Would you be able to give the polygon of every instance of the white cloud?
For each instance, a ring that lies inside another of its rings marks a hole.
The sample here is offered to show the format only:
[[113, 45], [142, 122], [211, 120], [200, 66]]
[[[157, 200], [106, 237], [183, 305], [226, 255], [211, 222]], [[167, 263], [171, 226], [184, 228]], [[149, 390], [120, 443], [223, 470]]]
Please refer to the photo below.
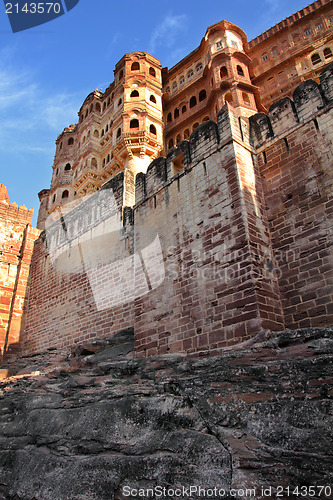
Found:
[[168, 14], [161, 23], [156, 26], [152, 33], [150, 40], [150, 52], [154, 52], [158, 46], [171, 47], [175, 44], [177, 36], [180, 35], [184, 28], [184, 24], [186, 23], [186, 15], [176, 15]]
[[47, 150], [41, 144], [42, 138], [49, 134], [52, 138], [52, 144], [56, 135], [62, 131], [65, 126], [77, 120], [77, 112], [81, 97], [73, 94], [59, 93], [49, 95], [47, 89], [43, 89], [37, 81], [37, 76], [33, 71], [25, 69], [18, 70], [13, 63], [13, 51], [5, 48], [0, 51], [0, 152], [21, 151], [42, 152]]

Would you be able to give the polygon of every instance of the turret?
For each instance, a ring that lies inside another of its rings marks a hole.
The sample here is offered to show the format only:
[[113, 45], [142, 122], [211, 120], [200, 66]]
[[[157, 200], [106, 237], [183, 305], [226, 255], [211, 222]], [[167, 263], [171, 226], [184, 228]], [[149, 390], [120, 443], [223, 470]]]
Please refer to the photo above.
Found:
[[238, 26], [226, 21], [222, 21], [206, 29], [205, 41], [208, 43], [208, 51], [210, 61], [209, 65], [211, 69], [211, 83], [212, 89], [217, 95], [217, 106], [219, 110], [226, 101], [235, 108], [239, 108], [239, 112], [244, 116], [250, 116], [260, 108], [259, 96], [257, 90], [252, 84], [249, 71], [251, 60], [247, 54], [247, 38], [245, 33]]
[[42, 189], [38, 194], [40, 205], [38, 215], [37, 224], [37, 228], [41, 230], [45, 230], [45, 222], [47, 218], [49, 215], [49, 196], [50, 190], [48, 189]]
[[9, 204], [10, 201], [7, 189], [5, 185], [1, 184], [0, 185], [0, 201]]
[[115, 116], [115, 145], [110, 150], [111, 162], [116, 163], [125, 174], [124, 206], [134, 205], [134, 187], [135, 175], [139, 172], [146, 172], [148, 165], [159, 156], [163, 149], [162, 95], [161, 74], [161, 67], [159, 61], [145, 52], [138, 52], [125, 55], [116, 67], [115, 79], [122, 77], [122, 93], [117, 101], [122, 112]]
[[203, 122], [210, 120], [216, 121], [218, 112], [226, 102], [233, 106], [239, 116], [250, 116], [263, 108], [260, 104], [258, 90], [252, 84], [250, 79], [249, 68], [251, 61], [247, 53], [247, 39], [245, 34], [238, 26], [226, 21], [222, 21], [208, 28], [205, 36], [198, 47], [171, 69], [163, 68], [163, 87], [165, 138], [165, 145], [166, 151], [177, 145], [183, 140], [188, 140], [191, 133]]
[[[135, 177], [138, 172], [145, 172], [150, 162], [159, 156], [163, 148], [163, 137], [161, 67], [159, 61], [145, 52], [128, 53], [117, 63], [114, 73], [114, 80], [104, 92], [96, 90], [88, 95], [79, 111], [79, 122], [64, 129], [57, 139], [51, 187], [47, 196], [43, 191], [43, 206], [48, 206], [48, 212], [56, 217], [57, 210], [64, 211], [66, 206], [71, 206], [87, 195], [94, 193], [107, 181], [119, 172], [124, 171], [124, 206], [134, 205], [134, 187]], [[43, 207], [40, 223], [46, 213]]]

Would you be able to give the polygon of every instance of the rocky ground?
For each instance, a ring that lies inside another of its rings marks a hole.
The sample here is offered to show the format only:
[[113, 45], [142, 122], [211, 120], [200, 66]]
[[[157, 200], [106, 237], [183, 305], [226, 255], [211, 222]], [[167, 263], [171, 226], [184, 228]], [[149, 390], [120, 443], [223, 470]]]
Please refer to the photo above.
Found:
[[8, 360], [0, 369], [0, 500], [105, 500], [129, 498], [169, 498], [204, 498], [203, 492], [193, 488], [204, 487], [206, 497], [249, 499], [292, 498], [319, 499], [330, 498], [333, 474], [332, 459], [333, 447], [332, 328], [286, 332], [210, 357], [175, 356], [135, 359], [133, 355], [133, 331], [121, 331], [116, 337], [73, 348], [70, 352], [52, 350], [40, 355]]

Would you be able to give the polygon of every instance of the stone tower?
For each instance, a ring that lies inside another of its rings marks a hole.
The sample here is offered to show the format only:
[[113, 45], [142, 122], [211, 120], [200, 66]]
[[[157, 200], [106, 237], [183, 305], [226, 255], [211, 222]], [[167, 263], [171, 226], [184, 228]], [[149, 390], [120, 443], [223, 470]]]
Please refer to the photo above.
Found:
[[145, 172], [149, 164], [163, 152], [162, 94], [161, 69], [159, 61], [145, 52], [137, 52], [125, 55], [117, 64], [114, 73], [116, 77], [104, 93], [97, 90], [88, 95], [80, 109], [78, 124], [66, 127], [56, 140], [56, 151], [50, 190], [44, 190], [40, 193], [41, 207], [37, 224], [39, 229], [45, 229], [45, 219], [51, 214], [55, 218], [65, 211], [80, 202], [83, 198], [99, 189], [104, 183], [118, 173], [124, 171], [124, 206], [134, 205], [134, 193], [135, 177], [138, 172]]
[[165, 129], [165, 149], [168, 150], [177, 145], [183, 140], [188, 140], [191, 133], [203, 122], [217, 119], [217, 114], [226, 102], [232, 105], [239, 115], [248, 117], [258, 111], [264, 110], [260, 103], [258, 90], [251, 82], [249, 70], [251, 60], [247, 54], [248, 47], [246, 34], [237, 26], [227, 21], [222, 21], [209, 27], [198, 48], [193, 51], [171, 69], [163, 68], [163, 90]]

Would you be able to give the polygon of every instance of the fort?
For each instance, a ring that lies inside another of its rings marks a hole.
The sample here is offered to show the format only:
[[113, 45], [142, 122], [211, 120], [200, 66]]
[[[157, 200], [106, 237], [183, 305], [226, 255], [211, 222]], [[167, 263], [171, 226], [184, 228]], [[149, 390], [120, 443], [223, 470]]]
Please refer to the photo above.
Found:
[[31, 228], [31, 212], [10, 203], [5, 188], [1, 187], [1, 219], [6, 232], [1, 260], [1, 351], [20, 349], [22, 353], [31, 354], [113, 335], [122, 329], [134, 328], [136, 357], [178, 353], [214, 353], [267, 332], [332, 325], [332, 201], [333, 81], [332, 2], [318, 0], [248, 43], [244, 31], [226, 20], [209, 27], [199, 47], [170, 69], [161, 67], [159, 60], [144, 52], [127, 53], [115, 66], [114, 80], [104, 92], [96, 90], [88, 95], [80, 109], [78, 124], [69, 126], [57, 138], [51, 188], [41, 191], [37, 230]]

